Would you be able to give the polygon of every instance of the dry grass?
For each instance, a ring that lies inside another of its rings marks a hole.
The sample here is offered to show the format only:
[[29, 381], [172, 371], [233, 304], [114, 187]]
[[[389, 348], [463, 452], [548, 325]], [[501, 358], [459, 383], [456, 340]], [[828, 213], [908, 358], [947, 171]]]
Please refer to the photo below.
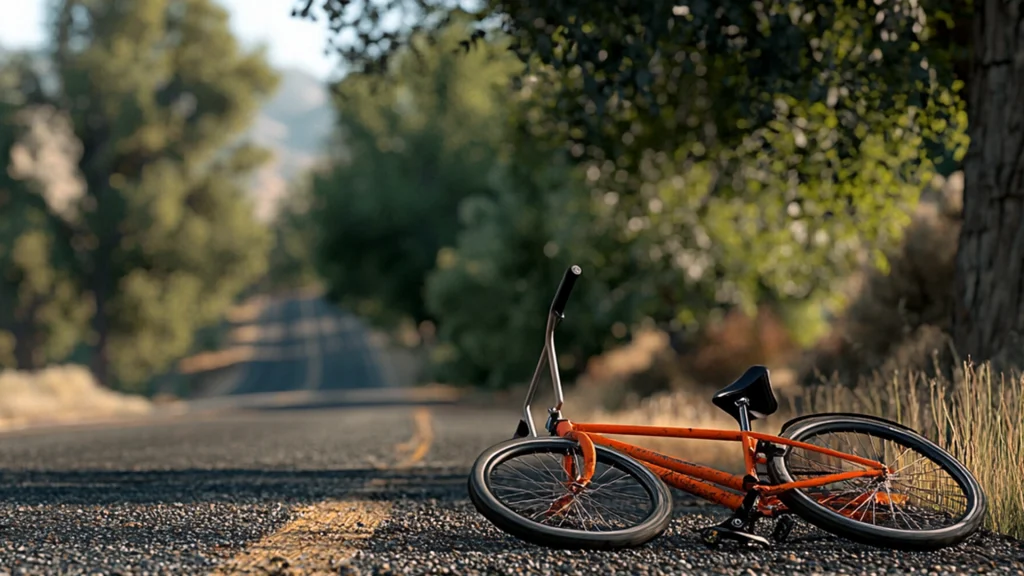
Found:
[[989, 499], [988, 528], [1020, 538], [1024, 536], [1024, 486], [1020, 483], [1024, 475], [1024, 376], [1017, 374], [995, 374], [989, 365], [975, 366], [963, 364], [948, 378], [944, 376], [932, 377], [920, 372], [897, 373], [887, 377], [864, 381], [858, 387], [822, 386], [809, 389], [802, 398], [801, 412], [845, 411], [871, 414], [895, 420], [918, 431], [947, 450], [975, 474]]
[[[654, 330], [639, 331], [630, 343], [591, 359], [585, 372], [566, 393], [566, 416], [574, 420], [606, 423], [734, 429], [738, 426], [732, 418], [712, 405], [710, 400], [715, 391], [739, 376], [748, 364], [764, 362], [766, 357], [785, 357], [790, 343], [779, 335], [779, 322], [767, 311], [761, 311], [760, 317], [755, 319], [736, 314], [729, 315], [705, 334], [700, 345], [680, 357], [670, 346], [668, 334]], [[660, 438], [623, 437], [619, 439], [678, 457], [736, 472], [742, 471], [743, 457], [737, 444], [712, 441]], [[794, 372], [781, 365], [769, 363], [776, 392], [785, 398], [795, 383]], [[786, 419], [788, 412], [774, 415], [759, 426], [775, 427]]]
[[664, 369], [663, 363], [672, 356], [668, 336], [660, 331], [646, 330], [636, 333], [629, 344], [606, 352], [589, 360], [585, 371], [576, 382], [570, 395], [573, 400], [572, 405], [583, 410], [616, 410], [635, 405], [644, 398], [654, 394], [680, 388], [681, 384], [675, 381], [675, 375]]
[[117, 417], [143, 415], [152, 411], [152, 404], [144, 398], [123, 394], [101, 387], [86, 367], [74, 365], [49, 367], [34, 373], [9, 370], [0, 372], [0, 428], [6, 429], [45, 423], [69, 423]]
[[671, 347], [669, 335], [659, 330], [647, 329], [638, 331], [629, 343], [590, 359], [584, 372], [575, 383], [573, 396], [590, 410], [599, 409], [611, 412], [636, 408], [649, 397], [669, 392], [684, 392], [707, 397], [739, 376], [749, 364], [767, 364], [773, 371], [773, 380], [777, 386], [787, 386], [795, 381], [795, 374], [786, 365], [791, 362], [793, 344], [786, 335], [779, 319], [769, 309], [762, 309], [754, 319], [735, 311], [709, 327], [694, 346], [681, 353]]

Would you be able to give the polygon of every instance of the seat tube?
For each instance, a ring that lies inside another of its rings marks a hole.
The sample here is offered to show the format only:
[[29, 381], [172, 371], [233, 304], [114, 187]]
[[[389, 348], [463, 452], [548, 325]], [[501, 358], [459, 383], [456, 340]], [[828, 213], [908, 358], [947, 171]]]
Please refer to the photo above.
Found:
[[744, 432], [751, 432], [751, 424], [749, 416], [749, 411], [748, 407], [749, 401], [747, 398], [741, 398], [735, 402], [739, 410], [740, 422], [740, 429]]
[[752, 430], [748, 407], [749, 401], [747, 398], [741, 398], [735, 402], [739, 413], [739, 421], [742, 434], [742, 439], [744, 458], [747, 477], [749, 481], [756, 481], [757, 476], [756, 465], [756, 457], [753, 439], [746, 434]]

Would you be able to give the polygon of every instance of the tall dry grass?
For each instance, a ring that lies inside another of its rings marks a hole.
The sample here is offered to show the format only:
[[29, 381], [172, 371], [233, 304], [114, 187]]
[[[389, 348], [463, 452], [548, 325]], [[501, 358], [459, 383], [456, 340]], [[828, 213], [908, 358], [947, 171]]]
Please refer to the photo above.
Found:
[[35, 372], [28, 372], [9, 370], [0, 372], [0, 430], [43, 424], [72, 423], [102, 419], [145, 416], [153, 410], [153, 404], [145, 398], [120, 393], [103, 387], [95, 379], [87, 367], [76, 365], [58, 365]]
[[976, 476], [988, 498], [989, 510], [986, 525], [993, 530], [1019, 538], [1024, 537], [1024, 402], [1024, 375], [995, 373], [989, 364], [977, 366], [964, 363], [952, 371], [952, 377], [930, 376], [923, 372], [911, 371], [862, 381], [857, 387], [826, 385], [810, 388], [791, 402], [791, 411], [802, 413], [829, 412], [851, 412], [864, 413], [891, 419], [916, 430], [950, 452]]

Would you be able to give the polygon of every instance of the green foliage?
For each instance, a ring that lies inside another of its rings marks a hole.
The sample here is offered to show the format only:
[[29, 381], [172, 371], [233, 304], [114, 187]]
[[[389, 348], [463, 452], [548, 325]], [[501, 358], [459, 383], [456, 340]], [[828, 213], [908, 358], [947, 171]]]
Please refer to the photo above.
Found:
[[[591, 261], [600, 239], [578, 237], [591, 231], [590, 216], [579, 208], [578, 198], [588, 195], [568, 165], [549, 155], [546, 163], [522, 153], [501, 167], [490, 194], [466, 198], [460, 208], [461, 230], [453, 247], [442, 248], [427, 283], [427, 305], [438, 320], [441, 345], [435, 350], [436, 378], [443, 381], [500, 387], [527, 379], [539, 358], [548, 309], [556, 287], [569, 263]], [[625, 315], [631, 303], [622, 290], [608, 290], [607, 269], [584, 267], [584, 278], [578, 283], [566, 312], [567, 321], [559, 328], [559, 355], [561, 366], [570, 377], [583, 369], [585, 360], [611, 343], [611, 327]]]
[[72, 137], [80, 148], [75, 164], [84, 189], [60, 210], [47, 198], [46, 185], [20, 193], [32, 233], [22, 236], [8, 268], [21, 266], [21, 276], [8, 278], [22, 292], [30, 288], [90, 303], [92, 320], [88, 337], [94, 371], [103, 382], [134, 388], [190, 350], [196, 329], [215, 323], [242, 289], [265, 271], [269, 236], [255, 220], [243, 187], [244, 177], [268, 158], [267, 153], [237, 141], [252, 118], [260, 99], [274, 89], [277, 80], [261, 52], [243, 52], [229, 30], [226, 12], [209, 0], [65, 0], [56, 6], [51, 52], [55, 89], [39, 92], [39, 97], [68, 118]]
[[429, 50], [424, 47], [420, 58], [410, 53], [395, 59], [384, 80], [358, 76], [348, 78], [336, 86], [340, 141], [331, 171], [313, 178], [311, 218], [319, 231], [319, 264], [331, 296], [384, 323], [408, 316], [419, 322], [430, 317], [424, 302], [423, 287], [426, 274], [432, 269], [439, 249], [454, 243], [458, 227], [458, 207], [464, 198], [488, 192], [490, 175], [501, 152], [500, 134], [507, 119], [508, 81], [519, 65], [516, 59], [496, 48], [459, 58], [450, 50], [461, 31], [454, 27], [439, 39], [439, 47]]
[[[939, 173], [958, 163], [966, 151], [966, 112], [952, 68], [962, 59], [962, 46], [948, 40], [971, 6], [946, 0], [812, 3], [800, 0], [582, 3], [576, 0], [483, 3], [472, 15], [479, 31], [507, 41], [525, 67], [516, 78], [524, 106], [509, 109], [518, 133], [508, 157], [534, 170], [564, 152], [586, 179], [586, 188], [552, 189], [540, 197], [523, 196], [524, 179], [501, 183], [493, 194], [468, 201], [455, 252], [445, 251], [428, 288], [443, 333], [457, 346], [447, 352], [480, 380], [486, 365], [501, 367], [494, 379], [523, 368], [499, 357], [503, 347], [483, 335], [505, 327], [518, 335], [516, 322], [486, 308], [487, 299], [533, 308], [551, 288], [540, 288], [543, 270], [529, 272], [517, 259], [526, 237], [517, 235], [517, 226], [549, 231], [538, 236], [589, 271], [600, 271], [600, 301], [615, 303], [627, 323], [650, 317], [675, 329], [693, 329], [723, 308], [773, 304], [798, 324], [809, 324], [822, 305], [837, 305], [838, 284], [868, 258], [885, 268], [884, 247], [897, 242], [922, 189]], [[355, 70], [376, 73], [404, 51], [409, 39], [452, 34], [443, 24], [453, 4], [424, 0], [387, 0], [362, 14], [343, 3], [325, 2], [323, 11], [339, 33], [336, 45]], [[570, 206], [564, 238], [551, 236], [557, 226], [530, 211], [546, 205]], [[383, 15], [394, 12], [417, 15], [409, 29], [383, 31]], [[521, 278], [541, 292], [515, 295], [498, 286], [500, 277]], [[518, 358], [518, 336], [508, 335], [503, 344]], [[548, 156], [526, 160], [522, 150], [546, 150]], [[310, 3], [297, 1], [299, 16], [316, 12]], [[491, 324], [474, 332], [475, 316]], [[351, 82], [372, 82], [370, 74], [352, 77]], [[463, 317], [454, 312], [460, 305], [472, 311]]]
[[165, 368], [170, 361], [188, 352], [196, 329], [217, 322], [239, 293], [264, 272], [268, 238], [266, 232], [254, 222], [252, 206], [245, 199], [234, 163], [236, 156], [215, 162], [201, 177], [191, 180], [172, 164], [155, 164], [144, 171], [136, 189], [127, 189], [128, 216], [122, 224], [125, 231], [119, 256], [132, 263], [120, 267], [118, 288], [110, 303], [111, 335], [110, 343], [114, 374], [126, 382], [139, 382]]
[[55, 206], [60, 199], [52, 192], [74, 191], [75, 183], [62, 178], [61, 169], [71, 170], [75, 159], [60, 156], [69, 142], [66, 121], [53, 110], [33, 104], [33, 76], [26, 60], [16, 57], [0, 64], [0, 173], [0, 251], [0, 335], [0, 366], [28, 370], [40, 368], [45, 362], [64, 358], [83, 337], [90, 308], [77, 289], [74, 277], [68, 273], [67, 251], [61, 249], [58, 231], [46, 215], [46, 203], [40, 201], [47, 195]]
[[[876, 247], [891, 244], [907, 223], [905, 212], [940, 165], [960, 159], [966, 150], [966, 116], [949, 63], [956, 56], [948, 43], [932, 41], [969, 7], [943, 1], [876, 4], [840, 1], [821, 6], [799, 1], [706, 3], [614, 2], [595, 5], [563, 0], [559, 2], [493, 2], [474, 14], [481, 22], [498, 15], [515, 40], [515, 50], [532, 74], [536, 109], [526, 117], [533, 137], [565, 144], [589, 171], [611, 206], [594, 208], [617, 221], [614, 231], [641, 261], [656, 261], [650, 274], [665, 277], [669, 300], [685, 319], [714, 304], [746, 305], [763, 298], [803, 298], [833, 289], [831, 280], [856, 266], [862, 243], [884, 264]], [[370, 31], [342, 45], [344, 55], [356, 64], [372, 65], [384, 51]], [[382, 5], [380, 10], [445, 14], [448, 4], [397, 0]], [[376, 30], [373, 13], [353, 19], [352, 29]], [[340, 14], [327, 9], [332, 24], [342, 23]], [[387, 40], [392, 47], [401, 45], [401, 33]], [[429, 17], [413, 32], [430, 29]]]
[[287, 196], [280, 206], [272, 226], [274, 239], [269, 255], [268, 271], [262, 289], [274, 291], [282, 289], [304, 288], [320, 283], [315, 261], [319, 235], [317, 227], [310, 225], [309, 203], [309, 194], [307, 189], [300, 189]]
[[96, 300], [97, 358], [110, 357], [114, 376], [127, 384], [138, 383], [189, 350], [194, 329], [216, 321], [238, 292], [264, 270], [267, 237], [254, 221], [239, 180], [267, 157], [246, 145], [224, 151], [251, 120], [260, 99], [275, 87], [276, 79], [260, 52], [243, 53], [230, 32], [225, 11], [207, 0], [151, 0], [131, 3], [69, 0], [63, 4], [56, 28], [55, 64], [61, 79], [60, 102], [89, 101], [90, 106], [71, 110], [76, 133], [86, 147], [80, 167], [88, 185], [87, 208], [75, 234], [88, 239], [82, 255], [84, 282]]
[[[559, 12], [563, 6], [515, 4], [516, 36], [531, 53], [538, 86], [546, 88], [534, 117], [548, 121], [530, 125], [536, 137], [566, 141], [609, 206], [597, 208], [641, 265], [637, 289], [662, 295], [650, 303], [650, 313], [662, 319], [673, 313], [676, 326], [697, 324], [703, 314], [720, 306], [753, 307], [756, 302], [829, 298], [839, 280], [857, 267], [866, 252], [884, 265], [880, 248], [897, 241], [920, 192], [946, 158], [960, 159], [966, 149], [966, 115], [940, 46], [933, 50], [923, 8], [909, 5], [879, 7], [837, 2], [826, 11], [798, 2], [712, 5], [698, 2], [676, 8], [657, 2], [633, 5], [607, 4], [596, 10]], [[549, 47], [541, 31], [552, 34], [555, 43]]]
[[[408, 50], [391, 61], [392, 70], [384, 77], [353, 76], [338, 87], [338, 146], [331, 171], [313, 177], [303, 243], [316, 246], [318, 267], [333, 296], [384, 325], [406, 318], [436, 321], [439, 329], [432, 377], [443, 381], [500, 387], [527, 378], [536, 361], [550, 297], [568, 261], [584, 253], [588, 245], [575, 236], [591, 228], [583, 220], [591, 217], [577, 199], [590, 196], [558, 151], [509, 145], [516, 136], [509, 119], [523, 97], [508, 85], [521, 66], [513, 55], [494, 47], [460, 56], [452, 52], [464, 30], [457, 23], [447, 29], [436, 46], [420, 45], [418, 54]], [[614, 312], [596, 273], [577, 292], [563, 335], [565, 367], [581, 369], [585, 358], [603, 348]]]

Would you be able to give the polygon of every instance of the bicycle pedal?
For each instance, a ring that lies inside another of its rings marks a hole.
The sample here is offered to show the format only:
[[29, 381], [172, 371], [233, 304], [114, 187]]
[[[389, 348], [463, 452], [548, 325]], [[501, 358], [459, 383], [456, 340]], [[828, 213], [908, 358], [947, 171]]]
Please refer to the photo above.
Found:
[[796, 522], [792, 517], [786, 516], [781, 516], [776, 522], [772, 532], [772, 540], [777, 543], [781, 543], [786, 542], [789, 538], [789, 536], [795, 526]]
[[724, 539], [732, 540], [744, 543], [748, 545], [755, 544], [760, 545], [767, 548], [772, 546], [769, 540], [761, 536], [732, 528], [727, 525], [717, 525], [704, 528], [699, 531], [701, 539], [708, 547], [713, 548], [717, 547]]

